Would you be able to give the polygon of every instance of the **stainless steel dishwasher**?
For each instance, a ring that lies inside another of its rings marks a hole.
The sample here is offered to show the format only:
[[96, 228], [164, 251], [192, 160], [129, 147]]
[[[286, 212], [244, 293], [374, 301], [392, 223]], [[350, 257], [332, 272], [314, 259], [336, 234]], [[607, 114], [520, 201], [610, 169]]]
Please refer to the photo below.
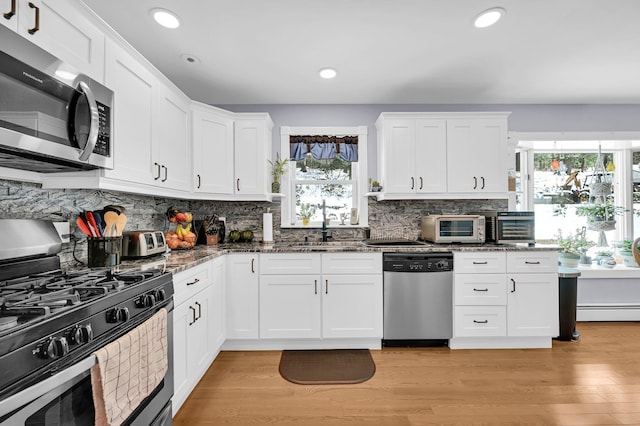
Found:
[[439, 346], [447, 344], [452, 335], [453, 254], [448, 253], [387, 253], [383, 255], [384, 317], [383, 346]]

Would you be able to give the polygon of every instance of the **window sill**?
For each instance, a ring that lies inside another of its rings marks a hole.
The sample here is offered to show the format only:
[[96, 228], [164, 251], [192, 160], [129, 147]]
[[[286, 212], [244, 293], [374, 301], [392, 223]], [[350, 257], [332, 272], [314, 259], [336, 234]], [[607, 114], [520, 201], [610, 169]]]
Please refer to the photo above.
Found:
[[[349, 224], [343, 225], [330, 225], [326, 228], [329, 232], [334, 230], [349, 229], [359, 229], [368, 228], [368, 225], [364, 224], [353, 225]], [[302, 225], [282, 225], [281, 228], [284, 229], [307, 229], [320, 230], [323, 228], [319, 222], [315, 224], [310, 224], [306, 226]]]

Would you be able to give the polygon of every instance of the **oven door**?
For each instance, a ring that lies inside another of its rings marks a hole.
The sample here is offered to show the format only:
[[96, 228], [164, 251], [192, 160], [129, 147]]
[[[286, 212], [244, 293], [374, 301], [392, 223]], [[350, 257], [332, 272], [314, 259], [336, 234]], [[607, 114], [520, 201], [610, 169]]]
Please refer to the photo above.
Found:
[[[5, 426], [86, 426], [94, 425], [95, 414], [91, 383], [91, 369], [96, 363], [96, 357], [92, 355], [41, 382], [0, 401], [0, 425]], [[171, 400], [173, 393], [173, 355], [172, 344], [168, 345], [169, 367], [164, 379], [158, 386], [141, 404], [123, 424], [137, 426], [167, 426], [172, 424]], [[173, 311], [169, 310], [167, 318], [168, 323], [167, 336], [170, 343], [173, 339]]]

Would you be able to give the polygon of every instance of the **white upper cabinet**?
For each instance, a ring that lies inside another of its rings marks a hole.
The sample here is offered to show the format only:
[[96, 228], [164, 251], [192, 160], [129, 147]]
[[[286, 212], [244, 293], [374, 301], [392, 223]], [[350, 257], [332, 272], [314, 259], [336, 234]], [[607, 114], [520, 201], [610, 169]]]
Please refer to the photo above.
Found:
[[378, 130], [378, 172], [383, 191], [378, 198], [385, 199], [458, 198], [462, 193], [470, 197], [507, 197], [507, 113], [382, 113], [376, 122]]
[[100, 82], [104, 82], [104, 52], [105, 36], [71, 1], [51, 0], [0, 0], [0, 12], [4, 15], [0, 22], [63, 61], [77, 68], [81, 72]]
[[210, 194], [221, 194], [232, 195], [234, 175], [233, 160], [234, 156], [233, 121], [232, 114], [226, 111], [196, 102], [192, 102], [191, 106], [192, 112], [192, 137], [193, 159], [193, 189], [195, 193]]
[[448, 192], [457, 193], [506, 193], [508, 180], [507, 151], [507, 126], [506, 119], [497, 119], [484, 118], [480, 119], [457, 119], [447, 120], [447, 182]]
[[237, 114], [235, 119], [234, 140], [234, 193], [237, 199], [266, 199], [271, 189], [267, 190], [269, 169], [267, 160], [271, 158], [272, 134], [273, 123], [268, 114]]

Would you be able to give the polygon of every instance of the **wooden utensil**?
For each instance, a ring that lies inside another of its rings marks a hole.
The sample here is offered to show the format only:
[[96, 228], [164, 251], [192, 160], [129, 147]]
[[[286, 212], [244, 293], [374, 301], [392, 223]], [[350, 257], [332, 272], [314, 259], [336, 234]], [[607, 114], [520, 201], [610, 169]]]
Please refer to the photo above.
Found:
[[103, 218], [105, 225], [104, 229], [104, 233], [105, 237], [115, 236], [116, 223], [118, 222], [119, 218], [118, 212], [110, 211], [105, 211]]
[[115, 236], [121, 236], [125, 226], [126, 226], [127, 220], [126, 214], [123, 213], [119, 215], [117, 220], [115, 224], [116, 228], [116, 231]]

